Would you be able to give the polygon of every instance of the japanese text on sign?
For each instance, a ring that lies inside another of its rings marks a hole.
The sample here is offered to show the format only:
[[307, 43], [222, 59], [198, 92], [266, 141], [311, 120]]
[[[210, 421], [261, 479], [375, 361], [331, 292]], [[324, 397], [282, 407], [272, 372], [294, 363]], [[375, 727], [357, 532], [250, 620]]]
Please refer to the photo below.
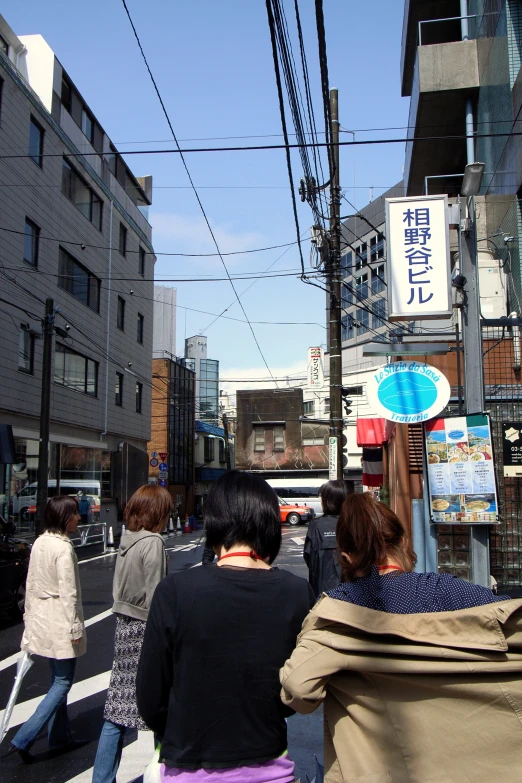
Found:
[[389, 268], [388, 306], [391, 320], [411, 320], [421, 318], [443, 318], [451, 315], [451, 304], [449, 266], [449, 239], [447, 217], [447, 196], [435, 196], [422, 198], [386, 199], [386, 212], [387, 259]]
[[316, 388], [322, 388], [324, 384], [323, 357], [323, 353], [321, 347], [312, 347], [308, 349], [308, 386]]

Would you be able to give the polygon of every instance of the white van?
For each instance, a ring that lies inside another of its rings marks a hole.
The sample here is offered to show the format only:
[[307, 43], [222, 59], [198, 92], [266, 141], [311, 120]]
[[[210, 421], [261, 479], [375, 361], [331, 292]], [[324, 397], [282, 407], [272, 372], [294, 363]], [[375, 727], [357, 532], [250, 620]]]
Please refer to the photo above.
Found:
[[[101, 490], [99, 481], [87, 479], [85, 480], [80, 479], [74, 480], [65, 479], [60, 482], [60, 494], [77, 496], [80, 491], [88, 496], [92, 498], [92, 504], [95, 510], [99, 510]], [[35, 507], [37, 502], [37, 482], [32, 482], [17, 493], [11, 498], [12, 514], [17, 515], [22, 521], [27, 521], [31, 518], [33, 513], [30, 509]], [[56, 480], [48, 480], [48, 491], [49, 497], [56, 495]]]

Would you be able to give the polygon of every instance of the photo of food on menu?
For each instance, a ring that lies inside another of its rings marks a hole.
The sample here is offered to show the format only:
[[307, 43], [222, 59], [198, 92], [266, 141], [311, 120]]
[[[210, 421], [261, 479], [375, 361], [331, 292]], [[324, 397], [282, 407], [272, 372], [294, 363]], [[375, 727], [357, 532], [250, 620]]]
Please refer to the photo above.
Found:
[[483, 523], [490, 524], [498, 522], [498, 509], [490, 424], [487, 415], [475, 414], [468, 416], [433, 419], [425, 423], [425, 441], [431, 516], [433, 522], [447, 524]]

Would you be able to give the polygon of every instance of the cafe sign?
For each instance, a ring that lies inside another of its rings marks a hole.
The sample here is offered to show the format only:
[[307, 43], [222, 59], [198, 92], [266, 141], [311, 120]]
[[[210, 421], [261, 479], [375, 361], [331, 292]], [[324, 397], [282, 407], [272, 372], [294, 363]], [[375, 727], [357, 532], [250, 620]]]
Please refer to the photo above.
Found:
[[400, 361], [387, 364], [374, 371], [366, 386], [368, 401], [373, 411], [388, 420], [398, 423], [420, 423], [428, 420], [440, 413], [448, 403], [451, 391], [447, 378], [436, 368], [425, 363], [414, 361]]

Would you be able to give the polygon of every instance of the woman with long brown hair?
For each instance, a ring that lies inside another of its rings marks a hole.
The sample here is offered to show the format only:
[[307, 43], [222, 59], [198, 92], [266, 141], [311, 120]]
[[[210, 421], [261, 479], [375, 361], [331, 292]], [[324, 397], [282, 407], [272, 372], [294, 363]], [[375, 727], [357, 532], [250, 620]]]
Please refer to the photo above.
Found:
[[166, 527], [172, 503], [168, 490], [154, 485], [145, 485], [138, 489], [130, 499], [125, 509], [124, 517], [127, 524], [127, 531], [121, 540], [116, 563], [113, 587], [113, 611], [116, 615], [116, 624], [114, 658], [104, 713], [104, 721], [94, 765], [92, 783], [115, 783], [122, 752], [124, 736], [128, 728], [146, 730], [147, 726], [139, 716], [136, 701], [135, 680], [149, 609], [156, 586], [167, 573], [167, 565], [165, 549], [161, 533]]
[[506, 783], [516, 783], [520, 780], [519, 749], [522, 738], [522, 727], [518, 715], [522, 699], [522, 600], [513, 600], [447, 574], [414, 573], [416, 558], [403, 525], [392, 510], [368, 494], [353, 494], [345, 499], [335, 533], [342, 559], [343, 583], [322, 597], [305, 620], [297, 647], [281, 671], [283, 701], [298, 712], [310, 713], [325, 701], [325, 783], [343, 780], [406, 783], [417, 781], [469, 781], [485, 783], [496, 777]]

